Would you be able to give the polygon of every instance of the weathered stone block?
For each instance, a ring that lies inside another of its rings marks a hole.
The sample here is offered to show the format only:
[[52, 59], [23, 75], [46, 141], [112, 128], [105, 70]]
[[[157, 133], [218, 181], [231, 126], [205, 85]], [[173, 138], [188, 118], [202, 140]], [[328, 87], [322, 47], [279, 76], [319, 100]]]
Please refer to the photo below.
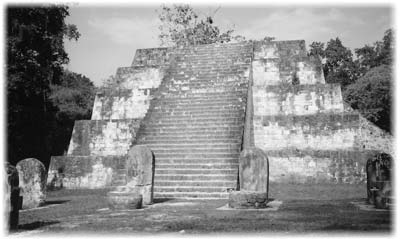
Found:
[[138, 209], [142, 208], [142, 204], [143, 196], [135, 192], [127, 191], [112, 191], [107, 194], [108, 204], [111, 209]]
[[153, 203], [153, 185], [137, 185], [133, 188], [132, 192], [134, 192], [138, 194], [142, 195], [143, 199], [143, 204], [145, 205], [149, 205]]
[[127, 175], [127, 186], [133, 188], [137, 188], [138, 192], [142, 193], [144, 200], [144, 204], [151, 204], [153, 200], [153, 191], [154, 177], [155, 163], [154, 156], [151, 150], [147, 147], [143, 145], [135, 145], [129, 150], [127, 159], [126, 163]]
[[13, 230], [18, 228], [19, 214], [19, 209], [21, 209], [22, 203], [22, 197], [20, 197], [19, 176], [17, 169], [13, 166], [7, 163], [6, 168], [6, 172], [5, 176], [8, 177], [4, 180], [5, 184], [5, 194], [6, 198], [5, 207], [7, 226], [8, 230]]
[[232, 191], [234, 192], [230, 192], [229, 197], [228, 206], [232, 208], [242, 209], [259, 208], [266, 208], [268, 203], [268, 193], [264, 192], [244, 191]]
[[26, 209], [31, 208], [35, 208], [44, 204], [46, 197], [46, 170], [44, 165], [38, 160], [34, 158], [28, 158], [18, 162], [16, 166], [19, 174], [20, 184], [23, 201], [22, 208]]
[[263, 192], [268, 194], [269, 180], [269, 164], [267, 155], [259, 148], [251, 147], [253, 148], [245, 148], [241, 153], [239, 159], [239, 170], [240, 190], [249, 191]]
[[374, 204], [377, 208], [389, 208], [392, 198], [392, 190], [391, 179], [392, 163], [393, 159], [389, 154], [383, 153], [378, 153], [368, 159], [366, 166], [367, 176], [367, 191], [368, 201], [370, 204]]
[[140, 125], [140, 119], [125, 119], [123, 120], [83, 120], [75, 121], [74, 127], [68, 149], [68, 155], [93, 156], [97, 155], [101, 156], [116, 155], [126, 155], [132, 142], [135, 138]]
[[115, 185], [117, 179], [117, 171], [125, 166], [126, 156], [53, 156], [50, 161], [47, 184], [50, 189], [65, 188], [71, 189], [82, 188], [102, 188]]

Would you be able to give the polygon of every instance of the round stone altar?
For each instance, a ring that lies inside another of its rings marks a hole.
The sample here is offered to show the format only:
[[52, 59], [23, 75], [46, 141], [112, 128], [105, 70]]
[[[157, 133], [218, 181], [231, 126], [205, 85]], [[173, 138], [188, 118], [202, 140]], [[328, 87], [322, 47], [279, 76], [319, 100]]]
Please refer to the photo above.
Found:
[[143, 199], [142, 195], [139, 194], [135, 192], [129, 191], [112, 191], [107, 193], [108, 202], [110, 209], [138, 209], [142, 208], [142, 203]]
[[268, 203], [268, 195], [266, 192], [246, 191], [234, 191], [229, 194], [229, 198], [228, 205], [230, 208], [243, 209], [257, 209], [266, 208]]

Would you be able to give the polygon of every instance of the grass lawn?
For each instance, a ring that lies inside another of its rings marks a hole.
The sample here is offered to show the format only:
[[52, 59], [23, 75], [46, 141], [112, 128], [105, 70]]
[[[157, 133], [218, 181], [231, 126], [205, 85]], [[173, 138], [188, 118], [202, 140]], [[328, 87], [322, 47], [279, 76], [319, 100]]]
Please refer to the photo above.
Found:
[[207, 201], [195, 200], [188, 201], [180, 200], [158, 200], [152, 205], [142, 210], [127, 210], [113, 211], [108, 209], [106, 198], [107, 190], [67, 190], [53, 191], [48, 193], [46, 205], [37, 209], [20, 211], [19, 230], [12, 233], [42, 233], [46, 234], [59, 233], [89, 233], [93, 234], [116, 233], [184, 233], [198, 233], [202, 234], [219, 233], [287, 233], [295, 235], [299, 233], [313, 233], [331, 235], [335, 233], [357, 234], [362, 233], [377, 234], [389, 234], [392, 229], [392, 212], [387, 210], [362, 210], [352, 202], [365, 202], [366, 194], [365, 185], [305, 185], [283, 184], [270, 184], [270, 198], [282, 202], [278, 210], [274, 211], [262, 210], [216, 210], [227, 204], [227, 200], [211, 200]]

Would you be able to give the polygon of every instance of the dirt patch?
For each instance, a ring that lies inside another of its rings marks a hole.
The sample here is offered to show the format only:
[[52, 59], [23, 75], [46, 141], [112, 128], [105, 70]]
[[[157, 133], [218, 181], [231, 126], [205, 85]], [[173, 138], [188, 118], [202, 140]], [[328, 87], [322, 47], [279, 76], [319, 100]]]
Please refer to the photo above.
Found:
[[[48, 201], [65, 201], [53, 207], [46, 207], [33, 210], [20, 212], [20, 229], [16, 232], [38, 232], [42, 234], [69, 233], [101, 234], [126, 233], [152, 234], [157, 233], [177, 233], [182, 232], [186, 234], [223, 233], [283, 233], [295, 234], [302, 233], [364, 233], [368, 232], [388, 234], [392, 231], [392, 211], [363, 210], [355, 203], [366, 199], [365, 185], [333, 185], [329, 186], [321, 185], [271, 185], [270, 197], [274, 198], [276, 202], [283, 202], [276, 211], [266, 210], [217, 210], [227, 204], [227, 200], [159, 200], [154, 204], [138, 210], [109, 210], [105, 190], [63, 190], [48, 194]], [[53, 222], [51, 223], [34, 223], [36, 222]], [[25, 225], [34, 225], [30, 227]]]
[[251, 209], [242, 209], [230, 208], [227, 203], [223, 206], [216, 209], [218, 210], [230, 210], [247, 211], [277, 211], [281, 205], [282, 203], [282, 201], [273, 200], [269, 202], [268, 201], [267, 208]]

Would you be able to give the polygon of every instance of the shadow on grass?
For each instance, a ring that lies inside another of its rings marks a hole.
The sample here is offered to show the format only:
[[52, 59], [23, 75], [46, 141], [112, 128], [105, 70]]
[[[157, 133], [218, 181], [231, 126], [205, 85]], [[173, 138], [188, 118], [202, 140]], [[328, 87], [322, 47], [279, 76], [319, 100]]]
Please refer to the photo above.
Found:
[[157, 199], [153, 199], [153, 203], [161, 203], [172, 200], [173, 199], [165, 198], [155, 198]]
[[45, 201], [45, 202], [42, 206], [52, 205], [57, 204], [61, 204], [71, 201], [69, 200], [48, 200], [50, 201]]
[[24, 224], [18, 226], [18, 230], [34, 230], [39, 228], [42, 227], [55, 224], [60, 223], [60, 221], [35, 221], [35, 222]]

